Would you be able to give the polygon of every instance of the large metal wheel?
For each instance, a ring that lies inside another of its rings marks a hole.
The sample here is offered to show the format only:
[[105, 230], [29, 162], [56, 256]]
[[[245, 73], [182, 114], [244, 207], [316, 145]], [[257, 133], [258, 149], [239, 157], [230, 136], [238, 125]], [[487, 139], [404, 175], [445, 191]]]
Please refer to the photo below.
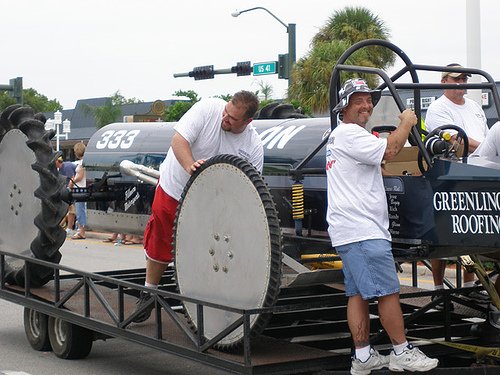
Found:
[[[274, 305], [279, 291], [281, 275], [281, 235], [277, 213], [269, 191], [261, 176], [252, 165], [240, 158], [232, 155], [220, 155], [206, 161], [196, 174], [192, 176], [185, 188], [178, 207], [174, 235], [174, 255], [177, 286], [181, 294], [227, 306], [244, 309], [267, 307]], [[242, 316], [225, 310], [204, 307], [203, 334], [208, 339], [212, 339]], [[217, 348], [223, 350], [231, 350], [239, 346], [243, 339], [243, 327], [241, 326], [218, 341]], [[250, 319], [251, 337], [261, 333], [270, 318], [269, 314], [254, 314]], [[198, 325], [196, 304], [184, 303], [186, 314], [196, 331]]]
[[57, 357], [64, 359], [79, 359], [87, 357], [91, 350], [93, 342], [93, 332], [80, 326], [69, 323], [59, 318], [49, 317], [48, 322], [48, 330], [50, 342], [54, 353]]
[[24, 308], [24, 327], [26, 336], [32, 348], [38, 351], [51, 351], [52, 349], [49, 338], [48, 331], [48, 316], [35, 310], [28, 308]]
[[[56, 263], [62, 258], [59, 250], [65, 239], [65, 231], [58, 225], [67, 212], [68, 204], [62, 200], [65, 190], [65, 179], [58, 175], [55, 163], [59, 153], [54, 153], [49, 140], [54, 136], [54, 131], [45, 131], [44, 123], [36, 118], [31, 108], [15, 105], [7, 108], [0, 115], [0, 213], [0, 249], [12, 253], [36, 258]], [[12, 257], [6, 257], [6, 280], [8, 284], [24, 286], [25, 282], [24, 262]], [[30, 285], [34, 287], [43, 285], [51, 279], [53, 274], [52, 269], [31, 263], [29, 267]]]

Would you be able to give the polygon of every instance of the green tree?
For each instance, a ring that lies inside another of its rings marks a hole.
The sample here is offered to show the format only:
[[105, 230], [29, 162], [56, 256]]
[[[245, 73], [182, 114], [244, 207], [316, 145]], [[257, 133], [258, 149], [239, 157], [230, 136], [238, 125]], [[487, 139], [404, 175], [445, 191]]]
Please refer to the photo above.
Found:
[[58, 110], [62, 110], [63, 108], [61, 104], [55, 99], [49, 100], [45, 95], [39, 94], [36, 90], [32, 88], [27, 89], [23, 90], [23, 96], [24, 104], [31, 106], [35, 112], [54, 112]]
[[179, 101], [168, 107], [167, 107], [163, 118], [165, 121], [172, 122], [178, 121], [194, 104], [200, 100], [197, 93], [191, 90], [186, 91], [178, 90], [172, 95], [179, 97], [187, 97], [191, 100], [187, 101]]
[[8, 92], [0, 92], [0, 111], [2, 111], [6, 108], [11, 105], [16, 104], [16, 100], [11, 96], [10, 96]]
[[[289, 100], [298, 100], [304, 107], [316, 112], [326, 112], [329, 107], [329, 83], [332, 71], [340, 56], [350, 47], [358, 41], [373, 38], [387, 40], [389, 36], [389, 31], [382, 20], [367, 9], [362, 7], [347, 7], [334, 13], [315, 36], [312, 41], [310, 50], [306, 56], [298, 61], [293, 70], [293, 81], [288, 93]], [[352, 65], [375, 67], [386, 69], [394, 64], [395, 57], [393, 53], [379, 47], [371, 47], [362, 49], [353, 54], [346, 63]], [[364, 77], [371, 87], [378, 83], [378, 77], [368, 75]], [[353, 77], [352, 73], [342, 73], [342, 80]]]
[[273, 86], [267, 83], [262, 80], [258, 81], [259, 89], [258, 93], [262, 94], [264, 96], [263, 100], [266, 101], [270, 100], [273, 93]]
[[[62, 105], [55, 99], [49, 100], [46, 96], [39, 93], [33, 88], [29, 88], [27, 89], [23, 89], [23, 101], [25, 105], [32, 107], [35, 113], [40, 112], [53, 112], [63, 109]], [[12, 98], [8, 92], [0, 92], [0, 112], [10, 105], [16, 104], [15, 98]]]
[[233, 95], [231, 94], [220, 94], [222, 95], [217, 95], [214, 97], [220, 98], [226, 101], [227, 102], [229, 102], [231, 99]]
[[126, 104], [131, 104], [143, 102], [141, 100], [134, 98], [127, 99], [122, 95], [117, 90], [111, 97], [107, 98], [103, 106], [95, 107], [88, 105], [83, 105], [82, 109], [85, 113], [93, 116], [95, 120], [96, 125], [97, 129], [114, 122], [117, 122], [122, 116], [122, 106]]

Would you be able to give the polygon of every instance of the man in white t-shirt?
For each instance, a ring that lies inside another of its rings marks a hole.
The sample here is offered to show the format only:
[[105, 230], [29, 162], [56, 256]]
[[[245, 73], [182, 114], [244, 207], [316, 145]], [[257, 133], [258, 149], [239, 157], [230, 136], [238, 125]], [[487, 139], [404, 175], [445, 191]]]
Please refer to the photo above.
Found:
[[[429, 132], [440, 126], [447, 125], [456, 125], [463, 129], [466, 134], [469, 141], [469, 152], [473, 153], [485, 139], [489, 131], [485, 114], [480, 105], [470, 99], [465, 97], [466, 89], [445, 89], [443, 95], [429, 105], [425, 118], [426, 126]], [[435, 290], [440, 290], [444, 289], [444, 277], [446, 266], [446, 261], [441, 259], [432, 259], [431, 261], [434, 286]], [[470, 74], [459, 72], [442, 72], [441, 77], [441, 83], [446, 84], [460, 84], [467, 83]], [[468, 293], [468, 297], [480, 302], [487, 302], [489, 299], [488, 295], [480, 292], [473, 291]], [[464, 282], [463, 287], [474, 287], [474, 273], [464, 271], [463, 278]], [[455, 63], [447, 65], [447, 67], [464, 69], [461, 65]], [[444, 310], [444, 303], [442, 302], [435, 307], [439, 310]], [[454, 139], [456, 132], [450, 131]], [[454, 308], [450, 303], [450, 309]]]
[[[488, 128], [485, 114], [480, 105], [470, 99], [465, 97], [466, 89], [445, 89], [443, 95], [429, 105], [425, 119], [426, 126], [429, 132], [440, 126], [447, 125], [454, 125], [458, 126], [464, 130], [469, 140], [469, 152], [472, 153], [485, 138], [488, 132]], [[441, 75], [441, 83], [446, 84], [460, 84], [467, 83], [470, 74], [458, 72], [443, 72]], [[457, 68], [463, 68], [460, 64], [449, 64], [448, 67]]]
[[470, 156], [477, 156], [484, 157], [496, 160], [500, 155], [500, 121], [497, 121], [490, 129], [487, 135], [478, 147]]
[[[171, 146], [164, 161], [160, 166], [160, 176], [152, 206], [152, 212], [144, 233], [144, 246], [146, 257], [146, 274], [145, 287], [157, 288], [163, 273], [172, 259], [172, 235], [177, 206], [184, 188], [190, 177], [208, 158], [221, 154], [230, 154], [239, 156], [247, 160], [262, 173], [263, 163], [263, 144], [254, 126], [250, 124], [259, 105], [256, 95], [248, 91], [238, 91], [229, 102], [218, 98], [203, 99], [189, 109], [174, 127], [175, 133], [171, 141]], [[141, 323], [149, 318], [154, 304], [150, 304], [144, 309], [152, 297], [147, 293], [142, 292], [138, 304], [138, 309], [144, 310], [133, 320]]]
[[[382, 160], [389, 160], [395, 157], [403, 147], [413, 126], [418, 122], [413, 111], [407, 109], [400, 116], [400, 125], [386, 138], [379, 138], [367, 131], [365, 127], [381, 94], [379, 90], [370, 90], [365, 81], [358, 78], [346, 81], [339, 93], [340, 102], [334, 109], [342, 120], [329, 136], [326, 153], [326, 168], [328, 188], [327, 221], [329, 225], [328, 231], [333, 245], [342, 259], [346, 294], [348, 298], [347, 317], [355, 348], [350, 374], [369, 374], [372, 370], [388, 367], [393, 371], [427, 371], [437, 366], [438, 360], [429, 358], [417, 348], [408, 343], [404, 331], [404, 323], [399, 298], [399, 283], [392, 253], [387, 204], [381, 169]], [[383, 356], [370, 346], [369, 337], [370, 330], [369, 299], [378, 298], [378, 309], [381, 323], [393, 344], [393, 350], [389, 356]]]

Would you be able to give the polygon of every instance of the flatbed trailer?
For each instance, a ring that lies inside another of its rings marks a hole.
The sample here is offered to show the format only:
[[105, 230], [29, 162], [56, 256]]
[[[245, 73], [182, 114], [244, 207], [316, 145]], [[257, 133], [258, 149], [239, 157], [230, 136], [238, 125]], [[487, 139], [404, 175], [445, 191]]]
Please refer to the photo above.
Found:
[[[351, 343], [346, 320], [346, 301], [342, 283], [308, 285], [282, 289], [277, 304], [271, 308], [238, 309], [192, 298], [177, 293], [172, 268], [163, 275], [161, 290], [155, 292], [156, 304], [153, 316], [146, 322], [138, 324], [132, 322], [138, 294], [145, 277], [145, 269], [120, 270], [94, 273], [81, 271], [62, 265], [0, 251], [0, 298], [25, 306], [25, 328], [28, 340], [36, 350], [51, 350], [41, 342], [49, 343], [57, 356], [65, 359], [82, 358], [89, 355], [93, 340], [117, 337], [230, 372], [241, 374], [270, 374], [331, 373], [340, 374], [348, 371], [350, 364], [350, 349]], [[468, 335], [473, 323], [466, 320], [472, 316], [485, 316], [486, 310], [460, 297], [460, 289], [450, 290], [443, 296], [461, 306], [454, 314], [431, 309], [436, 303], [429, 299], [435, 292], [412, 287], [402, 287], [401, 302], [409, 337], [419, 338], [427, 354], [441, 358], [442, 366], [432, 373], [448, 373], [459, 370], [461, 374], [496, 374], [500, 370], [499, 366], [477, 366], [474, 354], [444, 345], [441, 338], [446, 338], [447, 342], [475, 346], [478, 340]], [[243, 346], [232, 353], [215, 349], [217, 338], [208, 341], [203, 338], [202, 326], [195, 333], [183, 312], [182, 302], [196, 303], [200, 317], [208, 307], [235, 312], [241, 315], [241, 319], [226, 331], [241, 325], [244, 331]], [[29, 267], [37, 264], [54, 269], [54, 278], [44, 286], [33, 288], [5, 284], [5, 257], [15, 257], [25, 262], [26, 275], [29, 279]], [[251, 338], [249, 322], [252, 314], [273, 314], [270, 323], [261, 336]], [[375, 316], [372, 323], [373, 342], [385, 352], [391, 348]], [[371, 303], [369, 311], [376, 316], [376, 303]], [[438, 340], [426, 343], [426, 338]], [[59, 339], [50, 339], [51, 334]]]
[[[242, 310], [182, 296], [174, 292], [175, 286], [171, 279], [173, 272], [168, 270], [162, 279], [163, 289], [156, 292], [157, 302], [156, 311], [147, 322], [139, 324], [131, 323], [132, 313], [136, 308], [137, 294], [145, 288], [137, 283], [145, 277], [145, 269], [122, 270], [99, 273], [83, 272], [69, 267], [12, 254], [0, 251], [0, 272], [1, 277], [0, 298], [16, 303], [40, 314], [43, 318], [50, 317], [48, 330], [60, 330], [60, 337], [65, 336], [68, 341], [61, 343], [61, 348], [53, 348], [58, 356], [69, 359], [84, 357], [90, 352], [86, 350], [94, 339], [118, 337], [235, 373], [248, 374], [282, 374], [324, 370], [336, 355], [326, 351], [286, 342], [269, 337], [250, 341], [250, 335], [245, 333], [242, 349], [233, 353], [217, 351], [213, 347], [217, 340], [207, 341], [203, 339], [203, 333], [200, 329], [194, 334], [182, 312], [180, 301], [196, 303], [202, 316], [204, 307], [216, 308], [241, 314], [241, 320], [237, 325], [247, 326], [251, 315], [258, 313], [266, 313], [268, 309]], [[26, 269], [35, 264], [53, 268], [55, 276], [53, 280], [39, 288], [24, 288], [6, 284], [4, 280], [6, 256], [13, 256], [24, 260], [27, 265]], [[68, 335], [75, 327], [79, 327], [77, 336]], [[289, 310], [287, 305], [272, 310], [283, 311]], [[71, 323], [65, 327], [61, 327], [60, 321]], [[77, 348], [73, 351], [66, 347], [73, 346]], [[25, 328], [31, 323], [25, 321]]]

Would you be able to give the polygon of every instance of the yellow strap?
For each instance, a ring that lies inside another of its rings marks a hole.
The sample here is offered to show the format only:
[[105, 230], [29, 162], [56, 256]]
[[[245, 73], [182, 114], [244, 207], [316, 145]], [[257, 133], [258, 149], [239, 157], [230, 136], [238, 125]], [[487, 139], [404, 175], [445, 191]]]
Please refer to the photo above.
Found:
[[337, 258], [341, 258], [335, 253], [318, 253], [316, 254], [303, 254], [301, 255], [301, 259], [314, 259], [319, 258], [317, 259], [326, 258], [330, 258], [334, 257]]
[[500, 360], [500, 348], [484, 347], [475, 345], [458, 343], [445, 341], [441, 341], [430, 339], [425, 339], [413, 337], [408, 336], [407, 338], [414, 340], [424, 341], [428, 341], [433, 343], [442, 345], [462, 350], [469, 352], [475, 353], [477, 357], [481, 358], [486, 356], [495, 358]]

